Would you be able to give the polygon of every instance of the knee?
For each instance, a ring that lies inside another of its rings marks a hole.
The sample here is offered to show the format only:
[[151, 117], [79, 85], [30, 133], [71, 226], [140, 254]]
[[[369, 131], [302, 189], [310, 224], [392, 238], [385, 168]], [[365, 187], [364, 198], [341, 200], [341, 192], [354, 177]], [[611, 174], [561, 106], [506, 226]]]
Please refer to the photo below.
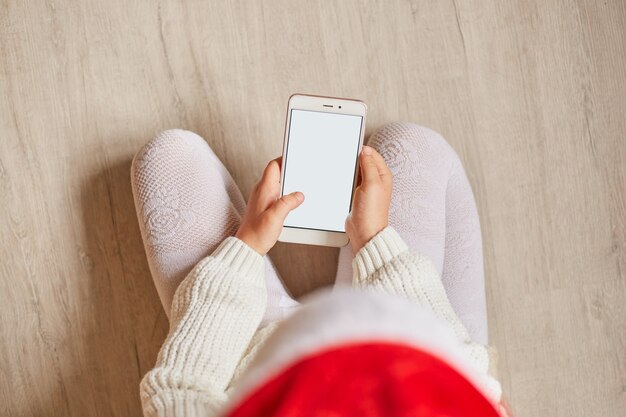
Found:
[[141, 155], [173, 151], [178, 149], [181, 150], [187, 149], [192, 150], [199, 148], [205, 148], [209, 146], [200, 136], [190, 131], [179, 129], [168, 129], [157, 134], [151, 139], [139, 150], [135, 156], [135, 158]]
[[368, 145], [377, 150], [386, 159], [392, 159], [399, 153], [409, 153], [423, 162], [429, 161], [433, 163], [456, 163], [459, 159], [457, 154], [444, 138], [438, 133], [428, 128], [413, 123], [403, 122], [394, 122], [382, 126], [373, 133], [369, 139]]
[[135, 155], [132, 162], [131, 169], [133, 175], [139, 169], [147, 165], [166, 161], [170, 158], [179, 158], [187, 156], [191, 156], [202, 150], [210, 149], [207, 143], [198, 135], [190, 131], [179, 129], [168, 129], [157, 134], [144, 145]]

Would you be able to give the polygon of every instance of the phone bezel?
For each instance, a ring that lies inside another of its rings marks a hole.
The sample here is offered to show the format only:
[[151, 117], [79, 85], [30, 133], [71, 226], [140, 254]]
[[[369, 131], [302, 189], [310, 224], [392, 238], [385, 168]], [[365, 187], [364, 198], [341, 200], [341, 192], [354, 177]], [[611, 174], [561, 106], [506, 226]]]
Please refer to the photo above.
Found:
[[[365, 130], [367, 106], [363, 101], [352, 99], [301, 94], [293, 94], [289, 99], [286, 117], [283, 144], [283, 165], [285, 160], [288, 146], [291, 110], [308, 110], [329, 113], [362, 116], [362, 122], [357, 155], [359, 155], [363, 145]], [[283, 227], [278, 240], [284, 242], [307, 244], [335, 247], [345, 246], [350, 242], [346, 232], [339, 232], [289, 227]], [[358, 174], [358, 156], [355, 166], [351, 199], [353, 204]], [[281, 166], [280, 188], [282, 197], [283, 183], [285, 170]]]

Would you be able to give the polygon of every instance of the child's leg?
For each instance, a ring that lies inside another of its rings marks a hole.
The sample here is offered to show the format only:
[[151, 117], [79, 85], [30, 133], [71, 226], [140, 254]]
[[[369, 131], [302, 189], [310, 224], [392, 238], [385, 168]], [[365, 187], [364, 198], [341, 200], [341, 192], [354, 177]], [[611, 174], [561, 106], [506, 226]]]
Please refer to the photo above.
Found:
[[[413, 124], [403, 123], [393, 123], [383, 127], [373, 134], [368, 144], [378, 150], [384, 158], [394, 176], [389, 222], [411, 248], [429, 256], [442, 275], [442, 281], [453, 307], [475, 341], [487, 343], [487, 328], [480, 228], [472, 192], [457, 155], [442, 137], [433, 131]], [[337, 283], [350, 283], [352, 279], [352, 255], [349, 245], [340, 251], [337, 278]]]
[[[181, 130], [170, 130], [161, 133], [146, 144], [135, 156], [131, 170], [131, 180], [138, 218], [149, 264], [157, 290], [166, 313], [169, 317], [173, 294], [180, 283], [188, 273], [202, 258], [207, 256], [228, 236], [234, 235], [239, 226], [245, 207], [245, 202], [239, 189], [226, 169], [204, 140], [192, 132]], [[269, 257], [266, 257], [266, 278], [268, 294], [268, 307], [262, 324], [285, 317], [297, 304], [286, 292]]]
[[486, 345], [488, 341], [487, 313], [485, 293], [482, 239], [479, 218], [473, 193], [461, 162], [455, 154], [455, 168], [448, 181], [446, 193], [446, 228], [445, 251], [442, 276], [443, 284], [449, 299], [458, 316], [465, 326], [473, 340]]

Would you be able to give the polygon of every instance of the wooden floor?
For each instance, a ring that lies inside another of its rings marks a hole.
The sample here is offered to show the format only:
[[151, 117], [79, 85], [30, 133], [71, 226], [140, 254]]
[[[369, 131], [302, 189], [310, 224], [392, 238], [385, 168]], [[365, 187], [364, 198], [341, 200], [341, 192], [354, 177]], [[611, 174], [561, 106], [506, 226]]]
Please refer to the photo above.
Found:
[[[368, 133], [385, 122], [411, 120], [440, 131], [457, 150], [465, 164], [478, 201], [484, 237], [491, 340], [499, 351], [500, 375], [507, 396], [517, 416], [623, 416], [626, 405], [626, 4], [623, 0], [413, 1], [120, 1], [0, 1], [0, 416], [140, 416], [138, 381], [152, 366], [168, 327], [145, 261], [129, 183], [130, 160], [139, 147], [161, 128], [183, 127], [200, 133], [217, 152], [247, 196], [266, 162], [280, 153], [287, 97], [294, 92], [361, 98], [369, 104]], [[280, 245], [271, 253], [294, 293], [301, 294], [332, 281], [337, 253], [334, 249]]]

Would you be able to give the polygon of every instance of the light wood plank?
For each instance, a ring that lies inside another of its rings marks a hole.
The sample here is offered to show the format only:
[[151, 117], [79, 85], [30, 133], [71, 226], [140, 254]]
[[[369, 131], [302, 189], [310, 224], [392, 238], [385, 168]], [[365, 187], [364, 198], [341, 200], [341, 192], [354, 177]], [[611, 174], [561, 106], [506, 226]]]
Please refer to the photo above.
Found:
[[[168, 329], [144, 257], [129, 184], [129, 163], [135, 151], [158, 130], [180, 126], [200, 133], [221, 157], [246, 196], [267, 161], [280, 153], [286, 101], [291, 92], [303, 92], [361, 98], [369, 104], [368, 134], [386, 122], [408, 119], [439, 130], [460, 154], [475, 191], [483, 228], [491, 339], [499, 351], [501, 380], [517, 416], [621, 416], [626, 406], [625, 166], [626, 138], [626, 7], [624, 1], [586, 2], [582, 0], [514, 1], [272, 1], [251, 2], [161, 1], [0, 2], [0, 289], [0, 415], [30, 416], [139, 415], [138, 382], [151, 366]], [[278, 244], [271, 254], [293, 292], [300, 295], [333, 281], [337, 250]]]

